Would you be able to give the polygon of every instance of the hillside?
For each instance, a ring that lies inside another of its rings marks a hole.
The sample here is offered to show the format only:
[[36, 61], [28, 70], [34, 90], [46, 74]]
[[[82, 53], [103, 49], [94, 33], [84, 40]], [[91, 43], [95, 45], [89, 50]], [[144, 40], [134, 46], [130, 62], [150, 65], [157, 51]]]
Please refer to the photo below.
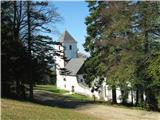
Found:
[[86, 115], [82, 113], [80, 113], [72, 109], [65, 109], [56, 107], [52, 107], [46, 106], [41, 105], [28, 102], [24, 102], [8, 99], [3, 99], [1, 100], [2, 110], [2, 120], [98, 120], [88, 115]]
[[38, 85], [35, 87], [34, 94], [35, 101], [33, 103], [25, 101], [20, 101], [8, 99], [3, 99], [1, 100], [2, 112], [2, 120], [160, 120], [160, 113], [158, 112], [150, 112], [143, 110], [139, 110], [138, 108], [134, 107], [127, 107], [119, 105], [113, 105], [105, 103], [93, 103], [93, 100], [90, 98], [76, 94], [68, 94], [68, 92], [61, 90], [57, 89], [55, 86], [51, 85]]

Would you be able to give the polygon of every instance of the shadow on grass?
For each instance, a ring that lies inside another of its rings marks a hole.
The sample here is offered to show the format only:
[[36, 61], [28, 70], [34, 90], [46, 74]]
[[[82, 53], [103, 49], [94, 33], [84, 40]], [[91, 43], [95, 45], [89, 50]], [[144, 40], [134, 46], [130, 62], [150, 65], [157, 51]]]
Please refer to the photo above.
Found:
[[34, 92], [34, 98], [33, 102], [36, 103], [43, 105], [45, 105], [55, 107], [65, 108], [72, 109], [79, 108], [77, 107], [83, 106], [89, 104], [93, 104], [94, 102], [90, 100], [78, 100], [74, 99], [70, 96], [64, 96], [52, 93], [45, 91], [37, 90], [35, 91]]

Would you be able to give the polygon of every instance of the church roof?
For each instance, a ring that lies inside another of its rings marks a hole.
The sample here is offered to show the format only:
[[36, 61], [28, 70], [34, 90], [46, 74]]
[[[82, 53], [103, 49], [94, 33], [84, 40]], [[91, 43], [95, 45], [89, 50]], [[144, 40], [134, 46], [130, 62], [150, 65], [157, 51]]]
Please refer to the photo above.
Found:
[[71, 59], [65, 67], [70, 73], [69, 75], [76, 75], [82, 66], [84, 62], [86, 59], [87, 58], [75, 58]]
[[75, 39], [71, 36], [67, 30], [65, 30], [65, 31], [61, 36], [58, 41], [62, 43], [77, 43]]

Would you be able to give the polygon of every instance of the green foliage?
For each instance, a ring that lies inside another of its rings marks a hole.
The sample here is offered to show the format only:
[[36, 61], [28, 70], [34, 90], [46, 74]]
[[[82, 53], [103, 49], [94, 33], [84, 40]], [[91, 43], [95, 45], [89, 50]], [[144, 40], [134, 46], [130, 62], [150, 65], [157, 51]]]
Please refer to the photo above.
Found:
[[85, 41], [84, 46], [86, 50], [87, 51], [88, 51], [92, 54], [96, 48], [95, 47], [94, 43], [99, 39], [102, 32], [103, 32], [103, 28], [104, 24], [103, 20], [101, 16], [101, 14], [99, 14], [102, 10], [103, 7], [105, 7], [105, 2], [101, 1], [102, 2], [98, 1], [100, 2], [94, 1], [88, 1], [88, 5], [90, 14], [90, 16], [86, 17], [86, 22], [84, 23], [88, 26], [87, 29], [87, 34], [88, 34], [86, 38], [86, 43]]
[[[29, 13], [27, 7], [27, 1], [2, 1], [1, 5], [2, 9], [1, 17], [2, 27], [1, 25], [2, 41], [2, 96], [11, 96], [11, 94], [15, 93], [13, 86], [16, 87], [16, 93], [18, 97], [21, 91], [20, 89], [26, 84], [34, 83], [36, 82], [40, 82], [44, 80], [44, 76], [49, 76], [53, 74], [51, 69], [54, 65], [53, 55], [55, 54], [55, 49], [54, 51], [53, 45], [55, 44], [50, 36], [55, 29], [55, 23], [61, 20], [61, 18], [54, 7], [52, 9], [48, 7], [48, 2], [43, 2], [29, 1], [30, 5]], [[28, 23], [30, 23], [30, 28], [29, 32], [27, 31], [29, 27], [28, 28]], [[28, 17], [30, 13], [30, 22]], [[32, 78], [30, 81], [30, 74]], [[47, 35], [43, 34], [47, 32]]]
[[87, 62], [86, 60], [84, 67], [86, 68], [84, 69], [85, 75], [84, 76], [86, 81], [85, 82], [91, 86], [91, 82], [95, 80], [94, 79], [98, 76], [102, 76], [103, 74], [103, 70], [105, 69], [102, 63], [100, 63], [99, 59], [100, 59], [98, 54], [96, 52], [92, 57], [88, 58]]
[[[157, 108], [157, 102], [156, 97], [157, 93], [153, 93], [160, 90], [159, 87], [160, 70], [159, 65], [160, 64], [159, 60], [160, 42], [158, 41], [160, 38], [159, 17], [160, 19], [160, 2], [145, 2], [137, 1], [139, 2], [128, 1], [120, 2], [111, 1], [107, 2], [88, 2], [88, 4], [90, 15], [86, 18], [87, 32], [87, 37], [84, 46], [91, 54], [90, 58], [86, 62], [86, 69], [87, 83], [91, 82], [97, 77], [107, 77], [107, 84], [113, 87], [120, 87], [124, 96], [121, 97], [125, 99], [126, 95], [124, 91], [127, 93], [128, 91], [133, 90], [137, 91], [136, 102], [145, 106], [144, 101], [141, 96], [140, 100], [139, 97], [145, 93], [147, 105], [149, 106], [149, 109], [156, 110]], [[98, 24], [102, 23], [103, 25]]]
[[149, 86], [153, 88], [154, 87], [158, 87], [156, 88], [160, 89], [160, 54], [158, 54], [154, 55], [154, 57], [150, 60], [148, 60], [149, 64], [146, 71], [147, 72], [147, 76], [153, 80], [151, 85]]

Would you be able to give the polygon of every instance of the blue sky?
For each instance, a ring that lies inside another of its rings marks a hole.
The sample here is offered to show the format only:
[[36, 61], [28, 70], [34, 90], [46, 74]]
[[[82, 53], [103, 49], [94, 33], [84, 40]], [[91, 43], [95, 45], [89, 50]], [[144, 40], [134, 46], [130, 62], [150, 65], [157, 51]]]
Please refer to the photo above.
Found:
[[85, 17], [89, 15], [88, 9], [87, 7], [87, 3], [83, 1], [50, 1], [50, 6], [54, 5], [57, 9], [57, 11], [63, 18], [63, 22], [61, 23], [56, 24], [57, 30], [58, 30], [60, 34], [54, 34], [53, 36], [53, 40], [57, 40], [60, 36], [61, 32], [62, 34], [66, 28], [68, 32], [75, 38], [78, 43], [78, 47], [80, 52], [87, 54], [84, 50], [83, 45], [81, 45], [85, 42], [86, 30], [86, 26], [84, 22], [85, 22]]

